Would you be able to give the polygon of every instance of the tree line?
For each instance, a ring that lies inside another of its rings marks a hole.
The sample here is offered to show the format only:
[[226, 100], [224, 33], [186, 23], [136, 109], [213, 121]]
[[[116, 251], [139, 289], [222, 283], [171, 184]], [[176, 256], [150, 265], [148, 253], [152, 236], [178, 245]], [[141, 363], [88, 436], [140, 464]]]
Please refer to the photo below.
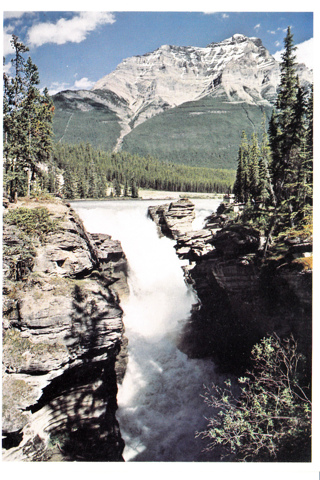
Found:
[[14, 73], [11, 77], [5, 72], [3, 78], [4, 89], [3, 114], [4, 192], [12, 201], [16, 201], [18, 196], [37, 195], [41, 192], [58, 193], [69, 199], [76, 198], [103, 198], [109, 195], [138, 197], [139, 188], [174, 191], [211, 192], [224, 193], [231, 191], [234, 180], [234, 170], [191, 167], [160, 161], [151, 157], [141, 157], [124, 152], [112, 153], [95, 149], [89, 144], [68, 145], [54, 142], [52, 127], [52, 120], [54, 113], [54, 106], [46, 88], [42, 94], [37, 87], [40, 83], [38, 69], [29, 56], [26, 61], [24, 55], [29, 49], [14, 34], [11, 41], [14, 51], [14, 57], [11, 61]]
[[150, 156], [143, 157], [125, 152], [110, 153], [95, 149], [89, 144], [70, 145], [57, 143], [54, 147], [53, 155], [55, 168], [63, 172], [64, 183], [63, 188], [64, 195], [68, 198], [102, 198], [106, 196], [107, 187], [112, 196], [130, 196], [137, 197], [139, 188], [174, 191], [211, 192], [225, 193], [231, 190], [234, 179], [234, 172], [229, 170], [183, 166], [162, 162]]

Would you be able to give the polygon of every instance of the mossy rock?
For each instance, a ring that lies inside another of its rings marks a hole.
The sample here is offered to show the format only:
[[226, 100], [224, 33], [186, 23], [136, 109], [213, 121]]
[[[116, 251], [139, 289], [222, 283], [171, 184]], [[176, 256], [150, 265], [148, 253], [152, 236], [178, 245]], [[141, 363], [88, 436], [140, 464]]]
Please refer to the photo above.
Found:
[[17, 432], [26, 425], [29, 419], [29, 413], [24, 411], [24, 409], [36, 400], [35, 391], [25, 380], [14, 375], [4, 375], [2, 382], [2, 415], [3, 433]]
[[36, 343], [25, 337], [23, 337], [20, 331], [14, 328], [6, 330], [3, 336], [3, 362], [7, 371], [12, 372], [25, 372], [44, 369], [42, 370], [46, 373], [48, 367], [46, 366], [48, 362], [59, 357], [64, 358], [67, 354], [66, 346], [58, 343]]

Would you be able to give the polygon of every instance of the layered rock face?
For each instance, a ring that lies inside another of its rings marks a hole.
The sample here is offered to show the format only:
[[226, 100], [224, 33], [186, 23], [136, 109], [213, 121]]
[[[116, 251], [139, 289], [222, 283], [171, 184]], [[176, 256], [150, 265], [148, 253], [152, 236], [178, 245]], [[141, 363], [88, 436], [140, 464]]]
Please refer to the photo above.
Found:
[[[263, 242], [258, 231], [252, 228], [234, 224], [223, 214], [219, 215], [214, 214], [209, 217], [205, 228], [199, 232], [185, 231], [180, 234], [175, 233], [177, 254], [182, 258], [189, 260], [189, 265], [184, 268], [186, 280], [193, 286], [199, 299], [199, 304], [195, 305], [190, 319], [180, 337], [180, 348], [193, 357], [209, 356], [214, 358], [222, 370], [242, 373], [250, 356], [251, 347], [262, 338], [275, 332], [284, 339], [292, 333], [298, 341], [300, 349], [307, 358], [307, 370], [311, 371], [312, 297], [312, 270], [303, 267], [294, 261], [298, 255], [302, 258], [310, 252], [311, 242], [300, 243], [299, 248], [295, 245], [288, 249], [287, 259], [281, 265], [269, 262], [262, 264], [261, 257]], [[167, 217], [171, 214], [167, 210], [165, 224], [159, 223], [163, 235], [167, 235], [169, 222]], [[157, 213], [158, 219], [162, 216]]]
[[177, 239], [181, 233], [185, 233], [192, 230], [192, 223], [195, 218], [195, 208], [191, 201], [187, 199], [180, 199], [179, 201], [168, 204], [166, 204], [156, 207], [149, 207], [148, 212], [149, 217], [156, 223], [159, 233], [163, 234], [173, 239]]
[[[115, 414], [117, 407], [117, 376], [120, 381], [124, 374], [126, 363], [124, 332], [119, 296], [127, 294], [126, 275], [126, 259], [119, 243], [106, 235], [89, 235], [71, 208], [59, 202], [55, 204], [45, 204], [54, 218], [59, 222], [57, 230], [48, 234], [42, 242], [27, 237], [15, 226], [4, 224], [3, 374], [3, 459], [23, 461], [62, 461], [69, 460], [92, 461], [122, 461], [123, 442]], [[40, 206], [29, 203], [29, 207]]]

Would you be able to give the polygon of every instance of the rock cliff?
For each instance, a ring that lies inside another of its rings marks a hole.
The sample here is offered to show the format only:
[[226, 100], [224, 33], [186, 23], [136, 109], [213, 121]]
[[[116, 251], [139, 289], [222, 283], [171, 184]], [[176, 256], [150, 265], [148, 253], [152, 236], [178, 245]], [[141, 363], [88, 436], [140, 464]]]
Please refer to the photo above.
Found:
[[34, 461], [121, 461], [124, 444], [115, 415], [117, 408], [117, 375], [120, 382], [126, 367], [126, 345], [119, 296], [127, 294], [126, 273], [126, 259], [119, 242], [106, 235], [88, 235], [74, 210], [58, 201], [54, 203], [29, 202], [27, 208], [43, 206], [49, 210], [51, 216], [59, 226], [40, 240], [25, 234], [15, 225], [4, 224], [3, 369], [3, 460]]
[[[209, 356], [214, 358], [222, 370], [240, 373], [246, 366], [252, 346], [264, 336], [275, 332], [282, 337], [287, 337], [292, 333], [298, 341], [301, 350], [307, 359], [307, 370], [311, 371], [312, 300], [312, 271], [305, 262], [297, 262], [297, 257], [302, 259], [311, 252], [311, 240], [288, 246], [288, 255], [280, 262], [261, 262], [263, 242], [259, 232], [251, 227], [233, 224], [224, 214], [210, 216], [204, 229], [197, 232], [192, 231], [193, 215], [189, 217], [189, 231], [178, 232], [178, 225], [174, 223], [173, 232], [170, 233], [170, 209], [165, 210], [165, 222], [163, 222], [163, 207], [154, 207], [152, 216], [155, 217], [162, 234], [176, 238], [176, 251], [180, 258], [189, 260], [189, 265], [184, 267], [186, 280], [192, 285], [199, 299], [199, 303], [194, 306], [190, 320], [185, 327], [180, 339], [180, 348], [193, 357]], [[185, 211], [184, 224], [186, 225], [190, 206]]]

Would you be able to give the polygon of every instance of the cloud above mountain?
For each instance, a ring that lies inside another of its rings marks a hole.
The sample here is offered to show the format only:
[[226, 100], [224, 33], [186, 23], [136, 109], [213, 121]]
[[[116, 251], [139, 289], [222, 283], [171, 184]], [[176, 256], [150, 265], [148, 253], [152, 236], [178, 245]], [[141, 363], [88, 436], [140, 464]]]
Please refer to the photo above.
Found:
[[[313, 69], [314, 67], [314, 59], [313, 50], [314, 40], [315, 39], [311, 38], [310, 39], [303, 42], [297, 45], [296, 44], [297, 49], [295, 53], [296, 53], [297, 61], [299, 63], [304, 63], [308, 68]], [[276, 52], [273, 56], [277, 61], [281, 61], [281, 56], [284, 51], [285, 50], [281, 50]]]
[[52, 83], [48, 89], [50, 95], [53, 95], [61, 91], [66, 90], [90, 90], [96, 82], [95, 81], [91, 81], [86, 77], [84, 77], [80, 79], [75, 81], [73, 85], [70, 84], [65, 82], [64, 83], [54, 82]]
[[60, 45], [70, 42], [75, 43], [79, 43], [85, 40], [89, 34], [100, 26], [107, 24], [111, 24], [115, 22], [115, 17], [112, 13], [106, 12], [93, 12], [81, 12], [73, 16], [71, 19], [61, 18], [54, 23], [50, 22], [44, 22], [33, 25], [28, 32], [28, 43], [29, 45], [38, 47], [47, 43], [52, 43]]

